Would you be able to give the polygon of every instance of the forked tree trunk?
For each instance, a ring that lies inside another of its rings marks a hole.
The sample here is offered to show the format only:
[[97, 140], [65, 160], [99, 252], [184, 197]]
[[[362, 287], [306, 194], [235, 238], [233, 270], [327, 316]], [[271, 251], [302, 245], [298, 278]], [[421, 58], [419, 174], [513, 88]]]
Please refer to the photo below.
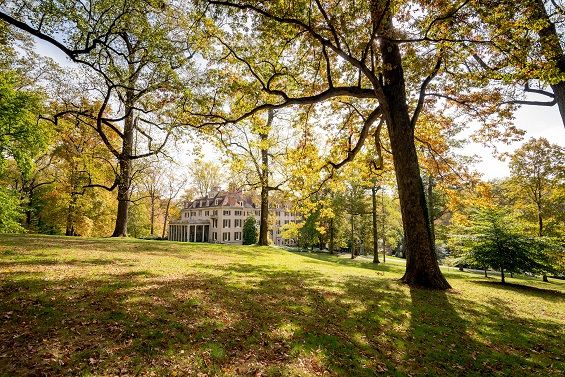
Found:
[[373, 263], [377, 264], [380, 262], [378, 256], [378, 234], [377, 211], [377, 198], [376, 200], [377, 187], [373, 186], [371, 192], [372, 190], [372, 219], [373, 241]]
[[[389, 68], [384, 70], [382, 88], [384, 100], [381, 105], [386, 122], [391, 145], [398, 189], [405, 240], [406, 262], [406, 272], [400, 281], [413, 286], [422, 286], [437, 289], [449, 289], [450, 285], [440, 271], [433, 245], [428, 216], [423, 184], [421, 178], [414, 140], [414, 134], [408, 109], [401, 55], [398, 44], [384, 38], [378, 41], [384, 67]], [[392, 28], [392, 21], [389, 14], [381, 17], [383, 33], [388, 34]], [[377, 15], [382, 6], [379, 1], [374, 0], [380, 6], [376, 9]]]

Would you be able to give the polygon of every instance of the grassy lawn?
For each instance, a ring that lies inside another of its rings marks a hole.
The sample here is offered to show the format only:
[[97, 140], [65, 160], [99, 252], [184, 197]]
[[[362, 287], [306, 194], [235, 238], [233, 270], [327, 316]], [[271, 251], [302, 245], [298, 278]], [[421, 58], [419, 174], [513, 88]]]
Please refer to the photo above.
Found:
[[524, 376], [533, 375], [561, 375], [565, 369], [565, 284], [554, 280], [548, 283], [530, 279], [508, 279], [511, 284], [502, 287], [496, 279], [453, 271], [445, 272], [454, 289], [448, 292], [411, 289], [396, 282], [403, 272], [402, 263], [373, 264], [317, 254], [293, 253], [274, 248], [241, 247], [149, 241], [0, 235], [0, 375], [64, 375], [252, 376], [495, 375]]

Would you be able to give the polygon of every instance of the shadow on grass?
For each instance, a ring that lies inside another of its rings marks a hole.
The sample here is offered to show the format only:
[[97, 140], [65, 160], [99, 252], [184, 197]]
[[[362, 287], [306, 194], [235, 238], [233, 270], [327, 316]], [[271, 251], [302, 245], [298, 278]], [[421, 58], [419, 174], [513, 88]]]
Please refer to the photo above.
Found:
[[[384, 279], [345, 276], [339, 281], [332, 280], [313, 269], [290, 271], [267, 265], [240, 263], [219, 266], [201, 263], [197, 267], [206, 272], [179, 276], [155, 275], [149, 270], [129, 271], [125, 273], [63, 278], [13, 271], [0, 277], [0, 375], [28, 375], [71, 376], [91, 373], [99, 375], [168, 375], [175, 371], [178, 375], [245, 375], [284, 376], [305, 375], [374, 376], [377, 372], [386, 375], [476, 375], [493, 374], [526, 375], [536, 373], [557, 374], [561, 363], [548, 370], [552, 355], [559, 355], [559, 340], [554, 323], [519, 318], [508, 308], [498, 303], [479, 303], [468, 301], [456, 294], [418, 289], [407, 290], [405, 286]], [[537, 359], [530, 359], [527, 350], [545, 342], [544, 349]], [[471, 332], [478, 332], [491, 341], [487, 344], [478, 341]]]
[[542, 288], [529, 285], [525, 285], [512, 283], [504, 283], [504, 284], [499, 281], [471, 280], [471, 282], [491, 288], [499, 289], [533, 296], [553, 301], [561, 301], [565, 302], [565, 292], [560, 291], [546, 288]]
[[[332, 263], [353, 267], [366, 269], [384, 272], [400, 272], [400, 270], [405, 268], [405, 266], [401, 264], [388, 263], [382, 263], [376, 264], [368, 262], [358, 260], [354, 259], [340, 257], [326, 253], [320, 253], [300, 252], [290, 251], [290, 253], [303, 257], [312, 259], [316, 261]], [[317, 263], [313, 261], [309, 263]]]

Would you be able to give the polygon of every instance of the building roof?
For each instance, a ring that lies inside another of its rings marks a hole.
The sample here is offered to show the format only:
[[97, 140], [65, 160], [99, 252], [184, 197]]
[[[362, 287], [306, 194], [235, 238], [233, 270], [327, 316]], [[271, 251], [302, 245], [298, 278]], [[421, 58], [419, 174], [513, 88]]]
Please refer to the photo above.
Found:
[[209, 193], [209, 196], [198, 198], [192, 201], [188, 201], [184, 203], [184, 209], [190, 209], [209, 208], [227, 206], [233, 207], [256, 208], [256, 206], [253, 202], [251, 196], [246, 194], [241, 191], [220, 191]]

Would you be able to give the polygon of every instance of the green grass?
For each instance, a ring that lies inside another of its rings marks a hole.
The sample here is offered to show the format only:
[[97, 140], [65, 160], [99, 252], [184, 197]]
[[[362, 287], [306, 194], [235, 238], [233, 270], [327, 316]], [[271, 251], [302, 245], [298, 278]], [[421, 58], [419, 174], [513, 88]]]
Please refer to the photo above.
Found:
[[2, 235], [0, 241], [0, 375], [91, 376], [95, 375], [262, 376], [489, 375], [527, 376], [542, 375], [562, 375], [564, 368], [565, 283], [553, 280], [549, 283], [531, 279], [508, 279], [511, 284], [503, 286], [496, 279], [452, 271], [445, 272], [454, 290], [441, 292], [410, 288], [396, 282], [402, 275], [404, 266], [396, 261], [380, 265], [317, 254], [293, 253], [274, 248], [243, 247], [151, 241]]

